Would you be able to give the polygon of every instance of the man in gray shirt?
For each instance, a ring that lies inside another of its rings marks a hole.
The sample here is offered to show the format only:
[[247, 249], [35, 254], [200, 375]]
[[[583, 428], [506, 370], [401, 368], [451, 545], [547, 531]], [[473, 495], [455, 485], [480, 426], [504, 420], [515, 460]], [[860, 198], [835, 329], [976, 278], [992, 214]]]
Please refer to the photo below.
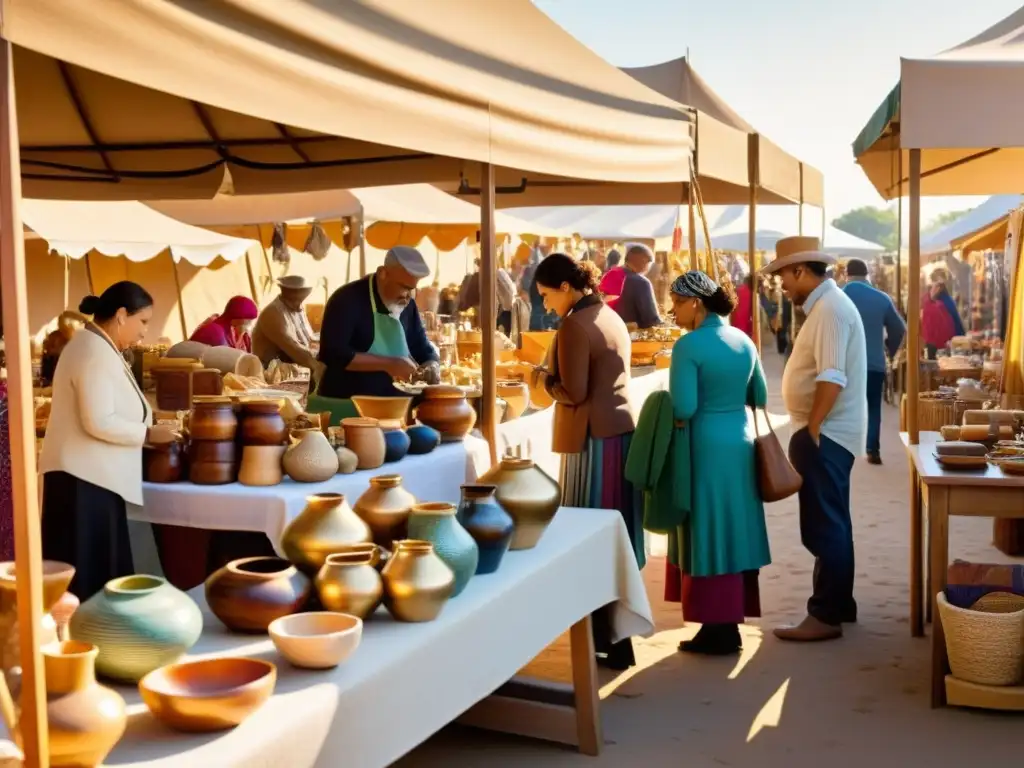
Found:
[[663, 323], [658, 310], [653, 285], [646, 275], [654, 261], [654, 254], [646, 245], [634, 243], [627, 245], [625, 259], [625, 279], [620, 296], [614, 308], [626, 323], [635, 323], [639, 329], [644, 329], [654, 327]]

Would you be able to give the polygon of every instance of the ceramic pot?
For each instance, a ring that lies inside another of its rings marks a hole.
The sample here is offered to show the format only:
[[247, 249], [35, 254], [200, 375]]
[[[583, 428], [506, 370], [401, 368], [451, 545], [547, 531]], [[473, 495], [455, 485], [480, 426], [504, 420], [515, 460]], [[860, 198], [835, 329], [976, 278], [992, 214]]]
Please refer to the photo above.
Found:
[[338, 446], [335, 450], [339, 466], [338, 472], [341, 474], [352, 474], [358, 469], [358, 456], [351, 450], [344, 446]]
[[430, 542], [410, 540], [396, 542], [396, 549], [382, 572], [384, 590], [383, 603], [396, 620], [408, 622], [424, 622], [431, 621], [438, 616], [454, 590], [455, 576], [451, 569], [436, 555]]
[[221, 463], [235, 464], [238, 460], [238, 446], [234, 440], [222, 441], [191, 440], [188, 447], [188, 459], [190, 464]]
[[408, 396], [353, 396], [351, 400], [360, 416], [380, 420], [398, 420], [403, 427], [405, 424], [412, 398]]
[[472, 429], [476, 421], [476, 413], [469, 403], [463, 390], [457, 386], [443, 385], [429, 385], [424, 390], [423, 399], [417, 410], [417, 417], [422, 423], [434, 428], [440, 433], [442, 442], [462, 440]]
[[487, 574], [496, 571], [509, 548], [515, 528], [514, 521], [495, 499], [496, 486], [490, 485], [467, 484], [461, 486], [462, 496], [457, 515], [459, 521], [477, 544], [479, 551], [479, 559], [476, 574]]
[[42, 652], [47, 697], [46, 704], [50, 765], [56, 768], [81, 768], [100, 765], [125, 733], [127, 720], [125, 700], [117, 692], [97, 683], [94, 666], [99, 650], [93, 645], [76, 640], [43, 645]]
[[230, 397], [209, 396], [207, 397], [195, 397], [189, 419], [189, 434], [192, 440], [230, 441], [235, 439], [238, 423]]
[[455, 584], [451, 597], [456, 597], [463, 591], [476, 571], [479, 560], [479, 549], [474, 539], [459, 522], [456, 516], [457, 510], [455, 505], [443, 502], [429, 502], [415, 505], [409, 517], [408, 528], [410, 537], [432, 543], [437, 556], [450, 567], [455, 576]]
[[287, 447], [283, 445], [246, 445], [242, 451], [242, 461], [239, 469], [238, 480], [241, 484], [248, 486], [271, 486], [279, 484], [283, 478], [282, 460]]
[[383, 592], [383, 583], [380, 574], [373, 564], [374, 555], [370, 551], [356, 551], [330, 554], [317, 574], [314, 582], [321, 604], [325, 610], [348, 614], [364, 619], [373, 613], [381, 603]]
[[240, 632], [265, 633], [269, 624], [275, 619], [302, 610], [313, 589], [310, 579], [287, 561], [276, 557], [252, 557], [233, 561], [209, 576], [205, 583], [206, 600], [213, 614], [230, 629]]
[[385, 455], [385, 464], [401, 460], [408, 452], [411, 442], [401, 423], [396, 420], [381, 420], [380, 426], [384, 434], [386, 450]]
[[287, 444], [288, 436], [288, 428], [280, 412], [281, 406], [280, 401], [272, 400], [243, 402], [241, 409], [242, 413], [240, 430], [242, 443], [246, 446], [277, 446]]
[[196, 463], [189, 464], [189, 481], [197, 485], [221, 485], [230, 483], [235, 481], [237, 474], [237, 466], [233, 463]]
[[407, 428], [406, 433], [410, 440], [410, 445], [408, 453], [411, 455], [420, 455], [429, 453], [437, 447], [440, 443], [440, 433], [436, 430], [424, 424], [416, 424]]
[[[0, 666], [4, 673], [10, 673], [15, 669], [21, 667], [19, 628], [17, 612], [17, 600], [15, 562], [10, 561], [0, 563]], [[42, 608], [44, 612], [39, 632], [40, 646], [57, 641], [57, 628], [54, 619], [49, 613], [65, 593], [75, 573], [75, 567], [61, 561], [43, 560], [42, 564], [43, 586]]]
[[374, 567], [376, 570], [381, 571], [391, 556], [391, 552], [387, 549], [372, 543], [361, 543], [355, 544], [345, 545], [339, 548], [335, 554], [358, 554], [369, 559], [370, 565]]
[[354, 452], [358, 458], [357, 469], [374, 469], [379, 467], [384, 463], [386, 452], [386, 445], [383, 432], [376, 419], [359, 417], [343, 419], [341, 423], [345, 434], [345, 447]]
[[306, 573], [313, 575], [323, 566], [327, 556], [337, 551], [341, 546], [372, 541], [371, 528], [351, 509], [343, 493], [324, 493], [307, 496], [305, 509], [285, 527], [280, 544], [281, 550], [290, 561]]
[[185, 460], [183, 443], [174, 441], [160, 444], [148, 444], [143, 447], [143, 479], [148, 482], [159, 483], [173, 483], [181, 480], [184, 473]]
[[283, 459], [283, 468], [290, 478], [298, 482], [314, 483], [327, 481], [338, 472], [338, 457], [323, 432], [318, 429], [306, 429], [298, 433], [299, 440], [286, 450]]
[[370, 481], [370, 487], [355, 501], [354, 512], [369, 525], [373, 535], [373, 541], [381, 547], [391, 548], [394, 541], [407, 538], [407, 524], [410, 513], [416, 502], [416, 498], [402, 486], [402, 476], [395, 474], [374, 476]]
[[494, 484], [497, 488], [495, 497], [499, 503], [512, 518], [516, 526], [509, 549], [516, 550], [529, 549], [537, 544], [561, 504], [561, 490], [559, 484], [528, 459], [507, 457], [478, 479], [481, 484]]
[[330, 669], [342, 663], [354, 653], [361, 641], [363, 620], [353, 615], [327, 611], [300, 614], [280, 619], [271, 624], [268, 630], [276, 650], [294, 666], [307, 669]]
[[65, 592], [58, 600], [51, 609], [50, 614], [55, 624], [58, 640], [65, 640], [70, 639], [68, 635], [68, 629], [71, 618], [80, 605], [80, 599], [71, 592]]
[[71, 639], [96, 645], [100, 651], [96, 660], [96, 670], [101, 676], [116, 680], [136, 682], [149, 672], [159, 667], [175, 662], [195, 644], [202, 630], [202, 615], [197, 605], [183, 592], [170, 585], [165, 579], [145, 574], [112, 579], [97, 593], [83, 603], [73, 615], [69, 627]]
[[506, 407], [503, 420], [507, 421], [518, 418], [524, 413], [529, 404], [529, 389], [525, 382], [507, 381], [498, 381], [497, 386], [497, 396], [506, 402]]

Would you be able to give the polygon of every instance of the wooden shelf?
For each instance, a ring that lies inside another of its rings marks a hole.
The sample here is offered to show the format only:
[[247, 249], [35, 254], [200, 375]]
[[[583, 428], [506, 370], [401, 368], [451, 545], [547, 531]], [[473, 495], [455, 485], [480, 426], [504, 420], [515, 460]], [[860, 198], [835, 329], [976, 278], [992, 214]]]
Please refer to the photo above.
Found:
[[987, 686], [960, 680], [948, 674], [945, 679], [947, 705], [995, 710], [1014, 711], [1024, 711], [1024, 685], [1016, 686]]

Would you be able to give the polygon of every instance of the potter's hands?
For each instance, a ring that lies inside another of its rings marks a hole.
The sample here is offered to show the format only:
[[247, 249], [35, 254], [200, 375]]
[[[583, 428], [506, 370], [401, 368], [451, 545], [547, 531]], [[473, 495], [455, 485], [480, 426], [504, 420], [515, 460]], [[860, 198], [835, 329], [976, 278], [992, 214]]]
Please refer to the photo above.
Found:
[[440, 363], [437, 361], [430, 361], [419, 368], [416, 375], [416, 378], [431, 385], [439, 384], [441, 380]]
[[395, 381], [408, 381], [418, 371], [419, 367], [413, 360], [407, 357], [395, 357], [389, 359], [385, 370]]
[[177, 439], [178, 434], [174, 427], [164, 424], [156, 424], [148, 429], [146, 442], [153, 445], [170, 443]]

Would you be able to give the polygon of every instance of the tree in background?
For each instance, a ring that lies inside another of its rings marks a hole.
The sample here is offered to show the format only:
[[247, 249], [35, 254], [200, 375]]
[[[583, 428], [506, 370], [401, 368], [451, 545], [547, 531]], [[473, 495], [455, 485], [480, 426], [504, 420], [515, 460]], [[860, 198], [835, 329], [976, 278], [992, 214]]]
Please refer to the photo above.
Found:
[[897, 246], [897, 214], [892, 208], [880, 208], [873, 206], [863, 206], [849, 211], [832, 221], [832, 225], [842, 231], [868, 241], [873, 242], [890, 250], [895, 250]]
[[965, 210], [951, 211], [938, 215], [933, 218], [925, 229], [926, 232], [935, 231], [947, 225], [969, 213], [970, 209], [963, 209]]

